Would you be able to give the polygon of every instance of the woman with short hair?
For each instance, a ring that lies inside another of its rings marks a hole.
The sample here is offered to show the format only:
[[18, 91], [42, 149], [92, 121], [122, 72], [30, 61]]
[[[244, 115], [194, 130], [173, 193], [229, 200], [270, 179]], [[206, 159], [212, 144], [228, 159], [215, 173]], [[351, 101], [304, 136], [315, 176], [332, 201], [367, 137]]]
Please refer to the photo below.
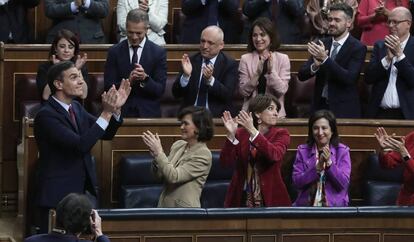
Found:
[[152, 165], [152, 170], [156, 177], [163, 181], [164, 187], [159, 199], [158, 207], [201, 207], [200, 200], [201, 192], [206, 181], [212, 164], [212, 155], [206, 144], [206, 142], [212, 139], [214, 132], [214, 126], [211, 113], [203, 107], [191, 106], [183, 109], [179, 114], [178, 118], [181, 123], [181, 139], [173, 143], [168, 156], [164, 153], [158, 133], [153, 134], [150, 130], [143, 133], [143, 141], [148, 146], [150, 154], [154, 157]]

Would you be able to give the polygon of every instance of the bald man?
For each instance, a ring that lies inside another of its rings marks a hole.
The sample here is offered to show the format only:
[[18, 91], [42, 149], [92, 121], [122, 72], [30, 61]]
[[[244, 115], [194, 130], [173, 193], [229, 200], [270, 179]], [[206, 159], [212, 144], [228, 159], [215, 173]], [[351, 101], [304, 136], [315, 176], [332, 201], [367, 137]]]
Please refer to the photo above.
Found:
[[238, 81], [238, 66], [235, 60], [227, 56], [221, 51], [224, 46], [224, 35], [222, 30], [216, 26], [209, 26], [202, 31], [200, 39], [200, 51], [194, 55], [190, 57], [186, 54], [183, 55], [181, 60], [182, 70], [174, 82], [172, 91], [175, 98], [182, 98], [182, 102], [181, 109], [187, 106], [202, 106], [208, 108], [215, 117], [220, 117], [225, 110], [231, 111], [233, 94]]
[[384, 41], [379, 41], [375, 43], [370, 62], [365, 74], [365, 81], [369, 84], [373, 84], [371, 96], [367, 112], [368, 118], [389, 119], [414, 119], [414, 38], [410, 36], [410, 29], [412, 22], [412, 16], [409, 10], [403, 7], [397, 7], [392, 10], [388, 18], [387, 23], [391, 33], [385, 37]]

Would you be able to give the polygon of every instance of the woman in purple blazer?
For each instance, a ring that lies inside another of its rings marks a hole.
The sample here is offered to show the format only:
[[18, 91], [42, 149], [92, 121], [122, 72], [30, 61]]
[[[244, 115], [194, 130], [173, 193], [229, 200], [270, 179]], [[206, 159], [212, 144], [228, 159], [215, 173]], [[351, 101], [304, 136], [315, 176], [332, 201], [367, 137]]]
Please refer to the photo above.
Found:
[[250, 30], [247, 48], [249, 52], [241, 56], [239, 67], [239, 90], [244, 99], [243, 110], [247, 110], [248, 102], [253, 98], [259, 94], [270, 94], [276, 97], [281, 105], [278, 117], [282, 118], [286, 116], [284, 105], [284, 96], [288, 89], [290, 78], [290, 62], [287, 55], [276, 51], [280, 45], [279, 38], [277, 34], [276, 29], [271, 21], [267, 18], [262, 17], [254, 21]]
[[308, 126], [308, 137], [307, 144], [299, 145], [293, 167], [293, 184], [298, 192], [298, 197], [292, 206], [308, 206], [339, 207], [348, 206], [349, 201], [348, 194], [348, 189], [350, 180], [351, 166], [349, 147], [343, 144], [339, 143], [339, 140], [335, 116], [331, 111], [325, 110], [319, 110], [312, 115], [309, 119]]

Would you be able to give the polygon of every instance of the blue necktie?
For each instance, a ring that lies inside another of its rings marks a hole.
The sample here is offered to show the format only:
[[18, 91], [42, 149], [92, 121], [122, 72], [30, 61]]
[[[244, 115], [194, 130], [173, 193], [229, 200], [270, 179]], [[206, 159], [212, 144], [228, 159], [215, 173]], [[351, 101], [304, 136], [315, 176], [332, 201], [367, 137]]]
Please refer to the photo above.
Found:
[[[203, 75], [202, 76], [200, 79], [198, 95], [196, 106], [200, 106], [205, 107], [206, 105], [207, 98], [208, 86], [205, 79]], [[205, 66], [206, 66], [210, 64], [211, 63], [210, 60], [206, 59], [204, 60]], [[202, 68], [201, 71], [202, 73]]]
[[138, 58], [137, 51], [139, 47], [140, 46], [131, 46], [132, 50], [133, 48], [133, 53], [131, 63], [133, 65], [137, 63], [138, 63]]
[[213, 25], [217, 25], [218, 19], [218, 1], [216, 0], [208, 0], [208, 4], [207, 2], [208, 8], [208, 26]]

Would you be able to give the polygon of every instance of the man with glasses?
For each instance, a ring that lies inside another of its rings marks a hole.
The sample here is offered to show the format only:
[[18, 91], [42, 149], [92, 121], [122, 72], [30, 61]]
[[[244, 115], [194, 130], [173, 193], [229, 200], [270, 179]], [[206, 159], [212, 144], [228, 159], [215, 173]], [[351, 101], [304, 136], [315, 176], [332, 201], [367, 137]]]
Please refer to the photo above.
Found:
[[211, 111], [213, 117], [220, 117], [225, 110], [231, 111], [232, 105], [233, 93], [238, 82], [238, 66], [235, 60], [225, 55], [221, 51], [224, 47], [224, 32], [217, 26], [212, 25], [204, 29], [201, 34], [200, 41], [200, 52], [190, 57], [186, 54], [184, 54], [181, 61], [182, 67], [182, 71], [178, 76], [173, 85], [172, 91], [175, 98], [183, 98], [182, 101], [181, 109], [187, 106], [201, 106], [205, 107]]
[[389, 119], [414, 119], [414, 54], [414, 38], [410, 36], [410, 29], [412, 20], [412, 16], [409, 10], [404, 7], [397, 7], [390, 12], [387, 23], [391, 33], [385, 37], [384, 41], [379, 41], [375, 43], [371, 58], [370, 63], [365, 73], [365, 81], [369, 84], [373, 84], [371, 96], [367, 112], [368, 118]]
[[124, 78], [129, 80], [131, 84], [132, 90], [130, 95], [122, 110], [124, 117], [136, 117], [146, 118], [161, 117], [161, 112], [159, 100], [164, 93], [167, 76], [167, 71], [166, 50], [149, 40], [146, 35], [149, 27], [149, 20], [148, 13], [140, 9], [133, 9], [128, 14], [126, 20], [126, 25], [127, 39], [113, 46], [109, 49], [104, 72], [105, 90], [108, 90], [114, 83], [117, 87]]

